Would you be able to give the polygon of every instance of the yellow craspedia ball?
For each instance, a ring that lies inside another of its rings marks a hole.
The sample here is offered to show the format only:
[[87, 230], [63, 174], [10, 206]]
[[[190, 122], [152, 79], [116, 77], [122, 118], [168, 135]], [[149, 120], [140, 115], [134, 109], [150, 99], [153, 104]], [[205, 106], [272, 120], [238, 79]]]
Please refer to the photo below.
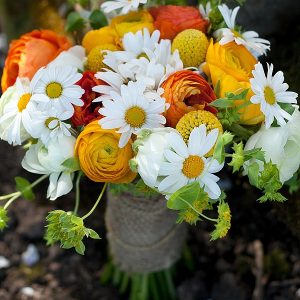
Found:
[[92, 49], [88, 55], [87, 58], [86, 68], [91, 71], [93, 72], [97, 72], [102, 70], [102, 68], [107, 67], [103, 62], [104, 56], [105, 56], [105, 52], [102, 51], [105, 50], [115, 51], [120, 49], [115, 45], [111, 44], [102, 44], [104, 45], [97, 46]]
[[209, 42], [205, 34], [199, 30], [193, 29], [186, 29], [178, 34], [175, 38], [172, 43], [172, 53], [177, 49], [179, 51], [180, 57], [185, 67], [196, 67], [200, 66], [200, 64], [204, 62], [209, 44]]
[[[216, 128], [219, 129], [219, 134], [223, 134], [223, 129], [222, 125], [218, 119], [215, 115], [208, 111], [202, 110], [198, 110], [196, 111], [192, 111], [184, 115], [179, 121], [176, 126], [176, 130], [180, 133], [186, 143], [188, 143], [189, 138], [190, 134], [194, 128], [198, 127], [203, 124], [206, 126], [207, 132], [207, 133]], [[210, 152], [205, 155], [207, 157], [212, 155], [214, 149], [212, 148]]]

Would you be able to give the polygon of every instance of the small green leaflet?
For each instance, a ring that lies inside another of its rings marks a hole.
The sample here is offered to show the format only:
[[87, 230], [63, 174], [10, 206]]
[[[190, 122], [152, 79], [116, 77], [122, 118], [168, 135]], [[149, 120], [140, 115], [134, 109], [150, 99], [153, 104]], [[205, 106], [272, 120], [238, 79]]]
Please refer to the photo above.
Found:
[[232, 141], [234, 137], [230, 132], [225, 131], [221, 136], [219, 136], [215, 146], [214, 151], [213, 158], [215, 158], [219, 163], [223, 163], [225, 159], [225, 146], [232, 142]]
[[90, 24], [93, 29], [98, 29], [107, 25], [108, 25], [108, 22], [106, 17], [102, 11], [98, 9], [95, 9], [91, 14], [89, 18]]
[[85, 25], [85, 21], [78, 12], [71, 12], [67, 17], [66, 27], [66, 31], [68, 32], [72, 32], [77, 31], [83, 29]]
[[73, 172], [78, 171], [80, 170], [80, 166], [78, 157], [73, 157], [66, 159], [61, 165], [68, 169], [69, 172]]
[[15, 177], [16, 189], [17, 190], [19, 191], [26, 200], [30, 200], [30, 201], [35, 199], [35, 196], [33, 192], [31, 187], [31, 183], [26, 179], [22, 177]]
[[172, 194], [167, 203], [167, 207], [170, 209], [177, 210], [181, 210], [186, 209], [190, 207], [193, 208], [192, 203], [204, 197], [206, 197], [206, 194], [200, 186], [201, 185], [197, 182], [193, 182], [193, 183], [187, 185], [181, 188], [174, 193]]

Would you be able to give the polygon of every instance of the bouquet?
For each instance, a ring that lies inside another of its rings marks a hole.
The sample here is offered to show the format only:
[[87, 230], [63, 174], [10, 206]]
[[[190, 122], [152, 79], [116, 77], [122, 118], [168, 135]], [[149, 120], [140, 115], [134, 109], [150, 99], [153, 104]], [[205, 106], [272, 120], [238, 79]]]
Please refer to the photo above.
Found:
[[[99, 235], [92, 229], [86, 227], [84, 222], [97, 207], [108, 185], [111, 191], [137, 190], [145, 195], [163, 195], [166, 208], [178, 212], [178, 222], [193, 224], [203, 220], [214, 223], [211, 240], [225, 237], [231, 225], [231, 211], [221, 186], [219, 174], [223, 169], [246, 177], [250, 184], [261, 191], [260, 201], [286, 201], [280, 190], [285, 185], [295, 188], [300, 161], [300, 116], [296, 93], [289, 91], [282, 72], [274, 72], [273, 64], [261, 64], [260, 59], [270, 51], [270, 43], [253, 31], [245, 31], [235, 22], [240, 6], [232, 9], [216, 0], [205, 1], [198, 7], [170, 5], [157, 6], [155, 1], [137, 0], [104, 1], [100, 10], [73, 12], [68, 19], [68, 30], [77, 32], [89, 24], [94, 28], [87, 29], [80, 45], [73, 45], [68, 38], [47, 30], [36, 30], [11, 43], [2, 78], [2, 95], [0, 105], [0, 138], [15, 146], [21, 145], [27, 150], [21, 166], [26, 170], [42, 176], [31, 184], [24, 178], [16, 177], [16, 192], [0, 197], [6, 204], [0, 208], [0, 229], [7, 227], [9, 206], [20, 197], [30, 199], [34, 197], [32, 189], [43, 180], [49, 180], [47, 198], [54, 200], [68, 193], [75, 187], [76, 194], [73, 212], [58, 210], [49, 212], [45, 237], [49, 245], [58, 242], [65, 249], [74, 248], [80, 254], [85, 254], [84, 237], [98, 239]], [[78, 213], [80, 202], [80, 181], [83, 176], [102, 184], [101, 193], [90, 211], [82, 217]]]

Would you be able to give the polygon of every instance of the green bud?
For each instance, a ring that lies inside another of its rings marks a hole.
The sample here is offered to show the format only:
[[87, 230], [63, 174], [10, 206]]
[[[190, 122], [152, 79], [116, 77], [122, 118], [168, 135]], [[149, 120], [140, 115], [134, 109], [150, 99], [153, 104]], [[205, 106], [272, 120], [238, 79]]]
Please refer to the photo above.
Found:
[[8, 226], [7, 225], [7, 224], [9, 220], [9, 217], [7, 215], [7, 211], [2, 207], [0, 207], [0, 231], [1, 231]]
[[232, 159], [230, 163], [228, 165], [233, 167], [233, 173], [239, 171], [239, 169], [243, 166], [244, 162], [244, 147], [243, 142], [241, 142], [238, 144], [234, 143], [234, 146], [231, 148], [235, 151], [234, 152], [232, 155]]

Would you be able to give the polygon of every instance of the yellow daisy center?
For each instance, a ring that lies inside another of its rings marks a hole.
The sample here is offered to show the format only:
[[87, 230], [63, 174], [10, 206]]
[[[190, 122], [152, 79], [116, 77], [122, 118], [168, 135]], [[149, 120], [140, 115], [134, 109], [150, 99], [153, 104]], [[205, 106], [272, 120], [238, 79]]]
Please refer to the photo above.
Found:
[[[198, 127], [203, 124], [206, 126], [207, 132], [209, 132], [214, 129], [216, 128], [219, 130], [219, 134], [223, 134], [223, 130], [222, 125], [216, 116], [210, 112], [203, 110], [199, 110], [195, 111], [192, 111], [186, 114], [181, 118], [176, 126], [177, 131], [180, 133], [186, 143], [188, 142], [190, 134], [194, 128]], [[204, 156], [208, 157], [213, 154], [214, 149], [212, 148], [209, 152], [209, 153]]]
[[62, 95], [63, 89], [62, 85], [60, 83], [56, 82], [50, 82], [46, 87], [46, 93], [49, 98], [54, 99], [58, 98]]
[[199, 30], [193, 29], [186, 29], [178, 34], [173, 41], [172, 46], [172, 53], [177, 49], [179, 52], [180, 57], [185, 67], [197, 67], [204, 62], [209, 44], [209, 42], [205, 34]]
[[146, 113], [142, 108], [137, 106], [133, 106], [126, 111], [125, 115], [125, 119], [126, 123], [133, 127], [138, 128], [142, 127], [142, 125], [144, 125], [146, 118]]
[[27, 94], [23, 94], [20, 98], [17, 105], [19, 112], [22, 112], [27, 106], [27, 105], [29, 102], [31, 98], [31, 94], [29, 93], [25, 93]]
[[59, 119], [54, 117], [50, 117], [46, 119], [45, 124], [45, 125], [48, 129], [53, 130], [59, 126], [59, 124], [56, 125], [56, 127], [52, 128], [49, 127], [50, 122], [54, 121], [52, 120], [57, 120]]
[[264, 95], [265, 99], [268, 104], [273, 105], [276, 101], [276, 97], [273, 89], [268, 86], [266, 86], [264, 90]]
[[191, 179], [194, 178], [198, 177], [203, 171], [204, 169], [204, 163], [202, 158], [198, 156], [194, 155], [190, 155], [183, 163], [182, 173], [187, 177]]

